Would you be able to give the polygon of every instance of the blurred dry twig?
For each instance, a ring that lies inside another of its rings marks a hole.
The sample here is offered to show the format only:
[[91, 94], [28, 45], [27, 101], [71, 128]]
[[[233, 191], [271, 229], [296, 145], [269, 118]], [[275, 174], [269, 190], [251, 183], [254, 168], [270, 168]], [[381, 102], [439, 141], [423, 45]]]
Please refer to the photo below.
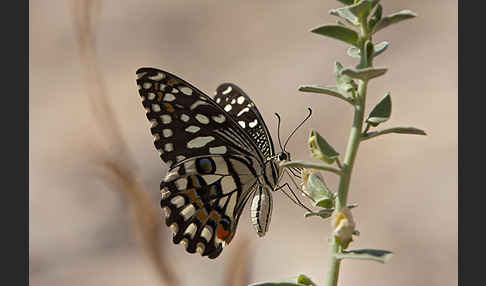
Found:
[[249, 281], [250, 273], [250, 259], [251, 255], [250, 246], [250, 239], [246, 236], [242, 236], [244, 237], [240, 237], [237, 244], [233, 246], [235, 251], [230, 258], [228, 265], [226, 268], [226, 273], [223, 285], [234, 286], [241, 286], [248, 285]]
[[92, 105], [94, 114], [100, 127], [101, 135], [100, 140], [105, 141], [105, 146], [98, 145], [102, 152], [98, 150], [95, 162], [96, 167], [102, 167], [104, 171], [100, 176], [123, 196], [130, 204], [136, 228], [142, 239], [145, 250], [158, 271], [161, 280], [168, 285], [178, 285], [179, 283], [175, 273], [163, 255], [161, 250], [159, 222], [157, 210], [151, 203], [143, 185], [137, 178], [137, 173], [134, 161], [129, 154], [127, 145], [123, 140], [121, 131], [108, 100], [105, 85], [97, 61], [95, 43], [95, 27], [94, 22], [100, 14], [100, 0], [74, 0], [72, 9], [75, 32], [78, 38], [81, 62], [84, 70], [84, 74], [87, 85], [87, 95]]

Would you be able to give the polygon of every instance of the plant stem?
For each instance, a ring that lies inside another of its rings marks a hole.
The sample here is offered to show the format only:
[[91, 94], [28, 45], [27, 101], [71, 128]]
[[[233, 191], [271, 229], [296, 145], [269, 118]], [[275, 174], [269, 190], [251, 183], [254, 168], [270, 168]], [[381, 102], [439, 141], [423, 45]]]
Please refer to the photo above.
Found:
[[[358, 92], [355, 105], [353, 122], [349, 137], [345, 155], [344, 163], [342, 167], [342, 173], [340, 178], [336, 201], [336, 211], [339, 211], [345, 207], [346, 207], [348, 194], [352, 171], [360, 143], [363, 125], [367, 87], [368, 81], [361, 81], [358, 85]], [[336, 286], [338, 279], [341, 260], [336, 257], [336, 255], [340, 250], [340, 245], [333, 233], [332, 236], [326, 286]], [[371, 63], [364, 59], [365, 51], [366, 48], [364, 42], [370, 38], [367, 27], [366, 19], [361, 21], [361, 56], [360, 63], [362, 64], [361, 68], [366, 68], [371, 66]]]

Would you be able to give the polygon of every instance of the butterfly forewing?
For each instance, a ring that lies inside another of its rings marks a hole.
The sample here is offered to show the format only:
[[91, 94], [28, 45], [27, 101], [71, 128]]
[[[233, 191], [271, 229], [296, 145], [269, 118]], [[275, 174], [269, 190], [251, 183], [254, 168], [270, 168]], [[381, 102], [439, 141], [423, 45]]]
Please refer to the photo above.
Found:
[[275, 154], [274, 147], [269, 131], [258, 109], [254, 103], [243, 91], [243, 90], [234, 84], [228, 83], [223, 83], [217, 89], [214, 99], [226, 112], [230, 114], [249, 135], [256, 144], [259, 150], [264, 154], [265, 158], [269, 158]]
[[161, 159], [171, 167], [187, 158], [200, 155], [223, 154], [243, 154], [258, 157], [262, 156], [248, 136], [236, 122], [218, 105], [209, 97], [185, 81], [167, 72], [151, 68], [142, 68], [137, 71], [137, 82], [143, 105], [147, 111], [146, 116], [152, 124], [151, 131], [155, 138], [155, 146], [161, 154]]

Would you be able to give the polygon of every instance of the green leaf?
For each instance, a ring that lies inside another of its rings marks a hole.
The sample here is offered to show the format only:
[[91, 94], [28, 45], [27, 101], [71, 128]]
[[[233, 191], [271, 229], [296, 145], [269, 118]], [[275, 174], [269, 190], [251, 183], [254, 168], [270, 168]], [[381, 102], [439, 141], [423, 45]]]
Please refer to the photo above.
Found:
[[309, 212], [305, 214], [306, 219], [308, 217], [315, 216], [319, 216], [324, 219], [329, 218], [332, 214], [334, 210], [335, 209], [323, 209], [316, 212]]
[[392, 110], [392, 104], [391, 100], [390, 93], [387, 93], [376, 105], [370, 113], [366, 122], [372, 126], [375, 127], [382, 123], [386, 121], [390, 118]]
[[331, 166], [312, 162], [309, 162], [301, 160], [296, 160], [294, 161], [290, 161], [279, 163], [280, 167], [289, 168], [295, 167], [302, 168], [307, 168], [325, 171], [331, 172], [339, 175], [343, 174], [341, 170]]
[[364, 48], [365, 54], [361, 59], [360, 63], [357, 67], [357, 69], [362, 69], [363, 67], [367, 67], [372, 65], [372, 59], [374, 51], [374, 47], [372, 43], [368, 40], [367, 39], [364, 45], [365, 49]]
[[389, 44], [389, 43], [385, 41], [375, 45], [374, 48], [374, 52], [373, 57], [375, 57], [379, 55], [383, 52], [388, 48]]
[[328, 189], [323, 179], [319, 174], [312, 172], [306, 179], [304, 182], [306, 191], [309, 195], [315, 202], [315, 206], [318, 206], [324, 208], [330, 208], [334, 207], [334, 196]]
[[258, 282], [256, 283], [251, 284], [248, 286], [307, 286], [304, 284], [289, 282]]
[[357, 3], [352, 5], [340, 8], [330, 10], [330, 14], [334, 15], [346, 20], [353, 25], [359, 25], [360, 19], [364, 19], [368, 16], [372, 9], [380, 0], [362, 0]]
[[400, 134], [419, 135], [426, 135], [428, 134], [424, 131], [420, 129], [413, 127], [394, 127], [396, 128], [391, 128], [383, 130], [378, 131], [368, 132], [362, 135], [361, 139], [362, 141], [366, 140], [382, 135], [394, 133]]
[[356, 58], [360, 58], [360, 50], [358, 48], [354, 47], [350, 47], [347, 51], [347, 54], [351, 57]]
[[380, 76], [386, 73], [387, 69], [385, 68], [370, 68], [360, 69], [350, 68], [346, 68], [340, 72], [344, 75], [350, 76], [349, 77], [366, 81], [373, 78]]
[[417, 15], [413, 12], [409, 10], [402, 10], [402, 11], [392, 14], [383, 18], [379, 21], [377, 22], [372, 31], [373, 34], [379, 31], [388, 26], [399, 22], [402, 21], [416, 17]]
[[303, 85], [298, 88], [298, 90], [304, 92], [308, 92], [324, 94], [340, 98], [349, 102], [351, 101], [351, 97], [345, 93], [341, 93], [341, 91], [336, 87], [338, 86], [330, 86], [310, 85]]
[[374, 28], [376, 24], [376, 23], [380, 21], [382, 17], [382, 6], [379, 4], [375, 10], [368, 23], [369, 27], [369, 28], [372, 32]]
[[336, 254], [336, 258], [339, 259], [354, 259], [371, 260], [383, 263], [387, 262], [391, 257], [392, 256], [392, 252], [386, 250], [370, 249], [361, 249], [359, 250], [355, 250], [345, 251]]
[[311, 130], [308, 142], [309, 146], [314, 157], [322, 160], [330, 164], [334, 162], [338, 158], [339, 154], [317, 131], [311, 129]]
[[309, 277], [303, 274], [300, 274], [297, 279], [297, 282], [304, 285], [309, 286], [317, 286]]
[[338, 89], [345, 93], [350, 93], [355, 90], [356, 90], [357, 86], [355, 82], [353, 81], [351, 77], [342, 74], [343, 67], [337, 60], [335, 63], [334, 72], [335, 78], [337, 85]]
[[354, 0], [336, 0], [346, 5], [352, 5], [354, 2]]
[[325, 25], [314, 28], [310, 32], [314, 33], [332, 38], [343, 41], [352, 45], [357, 46], [358, 39], [359, 37], [357, 32], [346, 27], [339, 25]]

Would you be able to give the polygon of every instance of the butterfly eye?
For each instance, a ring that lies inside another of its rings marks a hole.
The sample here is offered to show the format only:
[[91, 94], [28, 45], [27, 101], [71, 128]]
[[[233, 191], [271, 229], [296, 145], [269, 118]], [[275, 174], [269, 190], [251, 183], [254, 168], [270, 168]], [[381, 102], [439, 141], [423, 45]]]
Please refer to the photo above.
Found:
[[282, 152], [281, 151], [278, 155], [278, 160], [280, 161], [287, 160], [288, 157], [286, 153]]

